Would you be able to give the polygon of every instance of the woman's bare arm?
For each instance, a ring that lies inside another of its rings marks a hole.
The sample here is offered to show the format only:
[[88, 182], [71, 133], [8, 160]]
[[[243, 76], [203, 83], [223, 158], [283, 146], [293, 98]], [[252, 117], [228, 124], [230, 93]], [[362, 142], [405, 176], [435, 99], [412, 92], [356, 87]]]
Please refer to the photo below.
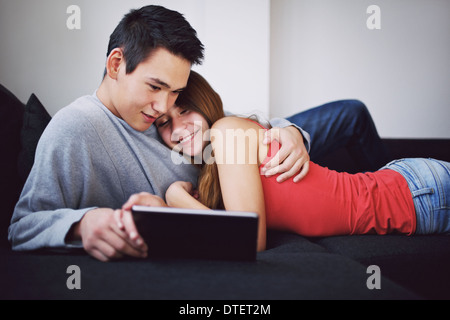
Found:
[[225, 209], [229, 211], [240, 211], [253, 212], [259, 214], [258, 243], [258, 251], [265, 251], [266, 243], [266, 225], [264, 197], [259, 168], [261, 155], [267, 155], [267, 146], [264, 146], [262, 142], [264, 138], [264, 130], [254, 123], [245, 119], [234, 117], [226, 117], [216, 122], [211, 129], [211, 139], [219, 174], [221, 188]]
[[193, 189], [192, 188], [192, 184], [188, 182], [178, 181], [170, 186], [166, 192], [166, 198], [167, 204], [171, 207], [184, 208], [199, 209], [204, 210], [211, 209], [202, 204], [202, 203], [192, 196]]

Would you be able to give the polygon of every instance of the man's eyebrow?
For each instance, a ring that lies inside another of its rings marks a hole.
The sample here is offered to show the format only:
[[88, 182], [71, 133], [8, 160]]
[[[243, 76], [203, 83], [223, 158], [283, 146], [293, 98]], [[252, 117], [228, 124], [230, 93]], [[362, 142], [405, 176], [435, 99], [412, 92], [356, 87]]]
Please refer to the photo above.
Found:
[[[150, 77], [149, 80], [150, 80], [157, 83], [158, 84], [168, 89], [171, 89], [170, 85], [163, 81], [157, 78], [154, 78]], [[175, 91], [180, 92], [187, 88], [185, 87], [182, 88], [174, 90]]]
[[171, 85], [169, 85], [163, 81], [157, 78], [154, 78], [150, 77], [149, 80], [150, 80], [157, 83], [158, 84], [168, 89], [172, 88], [169, 86]]

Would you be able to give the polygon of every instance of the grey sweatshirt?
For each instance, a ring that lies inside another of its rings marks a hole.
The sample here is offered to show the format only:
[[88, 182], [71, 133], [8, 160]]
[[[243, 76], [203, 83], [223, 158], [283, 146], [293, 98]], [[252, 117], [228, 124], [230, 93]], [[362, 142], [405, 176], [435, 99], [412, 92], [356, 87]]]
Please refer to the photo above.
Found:
[[[13, 250], [31, 250], [41, 248], [59, 248], [82, 247], [81, 243], [66, 243], [65, 238], [72, 225], [80, 220], [86, 212], [96, 208], [120, 208], [132, 194], [145, 191], [164, 198], [165, 191], [172, 183], [179, 180], [188, 181], [196, 185], [199, 171], [165, 146], [160, 139], [154, 126], [144, 132], [135, 131], [124, 121], [113, 115], [95, 95], [81, 97], [55, 114], [43, 134], [37, 147], [34, 164], [15, 209], [9, 230], [9, 237]], [[292, 124], [283, 119], [275, 119], [270, 123], [274, 126], [284, 127]]]

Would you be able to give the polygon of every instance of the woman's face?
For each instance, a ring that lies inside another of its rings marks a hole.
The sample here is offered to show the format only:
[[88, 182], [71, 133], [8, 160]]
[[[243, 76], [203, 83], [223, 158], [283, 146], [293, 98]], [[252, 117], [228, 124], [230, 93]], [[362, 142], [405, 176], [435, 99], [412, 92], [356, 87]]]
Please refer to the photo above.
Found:
[[203, 149], [208, 145], [209, 141], [206, 134], [210, 128], [205, 118], [197, 112], [179, 106], [174, 105], [167, 113], [159, 117], [155, 122], [155, 124], [161, 137], [166, 145], [173, 149], [186, 155], [192, 157], [202, 154]]

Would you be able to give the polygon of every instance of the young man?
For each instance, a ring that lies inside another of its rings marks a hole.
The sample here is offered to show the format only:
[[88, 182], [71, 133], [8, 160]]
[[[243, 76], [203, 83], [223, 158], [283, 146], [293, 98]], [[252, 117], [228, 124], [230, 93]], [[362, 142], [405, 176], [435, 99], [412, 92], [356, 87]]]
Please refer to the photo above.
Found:
[[[203, 47], [195, 32], [181, 14], [158, 6], [147, 6], [137, 10], [133, 10], [123, 18], [111, 36], [107, 56], [105, 76], [99, 88], [93, 95], [82, 97], [60, 111], [55, 115], [43, 134], [36, 151], [35, 162], [14, 212], [9, 232], [9, 239], [14, 250], [31, 250], [41, 248], [61, 248], [82, 247], [95, 258], [105, 261], [126, 256], [145, 257], [147, 253], [147, 246], [138, 234], [127, 235], [114, 221], [114, 209], [121, 207], [133, 193], [146, 192], [154, 195], [152, 206], [165, 206], [163, 195], [170, 184], [178, 179], [196, 184], [199, 169], [189, 164], [176, 164], [171, 161], [170, 150], [159, 142], [156, 131], [152, 127], [153, 121], [175, 103], [176, 98], [186, 85], [192, 64], [199, 64], [203, 57]], [[280, 139], [284, 149], [280, 151], [281, 171], [293, 177], [303, 167], [300, 177], [307, 172], [309, 156], [303, 143], [303, 137], [297, 129], [290, 127], [279, 131]], [[132, 216], [125, 216], [123, 222], [133, 224]]]

